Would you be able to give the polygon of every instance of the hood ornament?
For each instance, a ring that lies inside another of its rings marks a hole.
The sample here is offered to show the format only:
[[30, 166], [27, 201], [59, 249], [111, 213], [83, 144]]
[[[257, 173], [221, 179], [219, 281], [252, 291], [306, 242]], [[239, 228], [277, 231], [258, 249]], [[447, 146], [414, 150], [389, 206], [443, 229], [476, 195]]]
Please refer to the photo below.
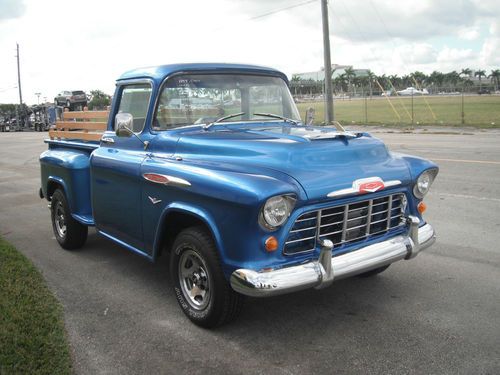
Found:
[[367, 177], [369, 178], [357, 179], [352, 183], [352, 187], [344, 189], [338, 190], [333, 191], [327, 194], [327, 197], [332, 198], [337, 198], [346, 196], [351, 195], [358, 195], [377, 192], [386, 188], [399, 185], [402, 183], [400, 180], [396, 180], [384, 181], [379, 177]]

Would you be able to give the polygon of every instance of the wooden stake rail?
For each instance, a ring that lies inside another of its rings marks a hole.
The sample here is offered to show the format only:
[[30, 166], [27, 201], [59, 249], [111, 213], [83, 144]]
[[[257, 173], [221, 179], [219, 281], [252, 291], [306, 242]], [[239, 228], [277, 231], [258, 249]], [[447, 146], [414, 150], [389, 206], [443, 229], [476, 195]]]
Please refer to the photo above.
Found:
[[107, 127], [107, 120], [109, 113], [108, 111], [81, 111], [79, 112], [64, 112], [62, 116], [62, 120], [57, 120], [56, 123], [55, 128], [49, 130], [49, 135], [50, 139], [75, 139], [87, 141], [99, 141]]

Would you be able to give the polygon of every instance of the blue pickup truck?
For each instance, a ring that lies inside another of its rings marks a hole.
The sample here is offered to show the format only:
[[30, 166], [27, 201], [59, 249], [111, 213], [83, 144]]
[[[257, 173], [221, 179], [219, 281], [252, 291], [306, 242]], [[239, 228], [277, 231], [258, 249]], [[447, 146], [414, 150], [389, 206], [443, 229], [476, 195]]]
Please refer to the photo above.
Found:
[[61, 247], [68, 250], [82, 247], [86, 240], [88, 226], [95, 226], [97, 232], [127, 249], [152, 261], [163, 255], [168, 257], [173, 290], [182, 310], [194, 323], [204, 327], [213, 327], [233, 320], [241, 310], [245, 296], [266, 297], [312, 288], [324, 288], [336, 280], [356, 275], [371, 276], [383, 271], [396, 261], [411, 259], [435, 241], [434, 229], [421, 217], [425, 207], [423, 200], [438, 172], [438, 165], [421, 158], [390, 152], [383, 142], [367, 133], [346, 132], [342, 127], [316, 127], [303, 124], [289, 91], [287, 76], [273, 69], [255, 66], [230, 64], [177, 64], [139, 69], [127, 72], [118, 79], [106, 129], [99, 141], [85, 141], [70, 138], [47, 140], [48, 148], [41, 156], [41, 197], [48, 200], [54, 234]]

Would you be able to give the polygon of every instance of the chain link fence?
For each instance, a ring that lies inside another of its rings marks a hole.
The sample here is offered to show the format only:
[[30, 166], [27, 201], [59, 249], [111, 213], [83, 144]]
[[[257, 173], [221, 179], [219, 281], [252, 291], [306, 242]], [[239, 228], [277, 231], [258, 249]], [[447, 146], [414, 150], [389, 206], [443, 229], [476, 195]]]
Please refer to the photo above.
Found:
[[[381, 92], [358, 90], [334, 95], [334, 107], [335, 119], [344, 124], [368, 124], [414, 126], [419, 125], [477, 126], [482, 127], [500, 127], [500, 92], [494, 85], [481, 85], [483, 86], [457, 90], [449, 87], [435, 87], [428, 91], [414, 89], [407, 90]], [[322, 94], [304, 94], [293, 96], [304, 121], [307, 112], [311, 107], [314, 111], [313, 124], [320, 124], [324, 122], [324, 98]]]

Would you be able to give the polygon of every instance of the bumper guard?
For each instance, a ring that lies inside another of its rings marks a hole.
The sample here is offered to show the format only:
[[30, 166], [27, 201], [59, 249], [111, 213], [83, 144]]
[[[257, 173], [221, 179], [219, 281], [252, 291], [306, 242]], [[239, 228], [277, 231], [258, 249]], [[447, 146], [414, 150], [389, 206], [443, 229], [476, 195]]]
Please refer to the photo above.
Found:
[[242, 294], [254, 297], [264, 297], [290, 293], [310, 288], [320, 289], [331, 285], [333, 281], [363, 273], [392, 263], [404, 259], [412, 259], [421, 251], [433, 244], [435, 240], [435, 232], [431, 225], [426, 224], [419, 228], [419, 218], [410, 215], [407, 219], [410, 232], [406, 235], [400, 235], [385, 241], [367, 246], [358, 250], [350, 252], [340, 256], [332, 257], [333, 243], [329, 240], [320, 240], [321, 250], [318, 260], [298, 265], [270, 271], [260, 272], [248, 269], [239, 269], [233, 272], [230, 279], [230, 283], [233, 289]]

